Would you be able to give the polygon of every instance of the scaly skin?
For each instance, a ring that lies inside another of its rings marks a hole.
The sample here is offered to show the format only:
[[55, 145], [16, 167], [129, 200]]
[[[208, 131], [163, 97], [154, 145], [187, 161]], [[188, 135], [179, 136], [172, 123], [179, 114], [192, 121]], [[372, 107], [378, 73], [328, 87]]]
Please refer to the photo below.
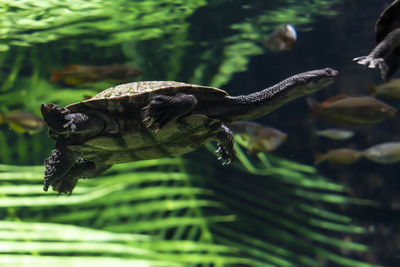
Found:
[[[179, 93], [175, 95], [155, 95], [143, 109], [144, 121], [148, 126], [158, 130], [168, 123], [188, 114], [202, 114], [214, 119], [219, 119], [222, 123], [240, 120], [250, 120], [267, 114], [290, 101], [323, 88], [333, 82], [338, 72], [329, 68], [311, 71], [295, 75], [275, 85], [258, 92], [247, 95], [218, 97], [201, 101], [192, 94]], [[68, 150], [70, 144], [78, 145], [96, 136], [118, 134], [120, 129], [112, 117], [102, 112], [95, 113], [95, 111], [74, 113], [65, 108], [60, 108], [52, 104], [41, 106], [42, 114], [49, 126], [53, 138], [57, 140], [56, 148], [52, 152], [51, 156], [46, 160], [44, 191], [52, 184], [54, 190], [64, 193], [71, 193], [79, 178], [87, 178], [97, 176], [111, 166], [98, 162], [85, 161], [84, 156]], [[234, 141], [232, 132], [223, 123], [219, 132], [214, 137], [218, 142], [218, 152], [224, 164], [228, 164], [235, 159]]]

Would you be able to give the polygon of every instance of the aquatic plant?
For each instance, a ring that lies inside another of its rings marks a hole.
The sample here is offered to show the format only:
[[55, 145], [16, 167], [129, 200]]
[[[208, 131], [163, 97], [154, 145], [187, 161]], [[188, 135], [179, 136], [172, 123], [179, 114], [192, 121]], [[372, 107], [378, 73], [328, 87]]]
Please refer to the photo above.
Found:
[[129, 40], [143, 40], [158, 37], [165, 34], [181, 30], [179, 24], [197, 8], [207, 3], [203, 0], [189, 1], [173, 1], [169, 0], [157, 1], [93, 0], [88, 1], [82, 0], [48, 0], [44, 1], [28, 0], [11, 1], [0, 0], [0, 22], [2, 26], [0, 39], [2, 43], [0, 47], [0, 51], [7, 51], [12, 46], [30, 46], [34, 44], [43, 43], [84, 35], [83, 43], [91, 43], [97, 46], [109, 46]]
[[3, 257], [10, 255], [9, 262], [58, 263], [63, 259], [65, 264], [80, 263], [99, 263], [99, 258], [105, 257], [105, 262], [134, 262], [158, 266], [216, 266], [237, 265], [260, 266], [323, 266], [322, 262], [329, 261], [344, 266], [374, 266], [342, 256], [335, 248], [362, 252], [368, 250], [365, 245], [341, 240], [340, 236], [364, 233], [364, 229], [350, 224], [351, 218], [320, 208], [318, 203], [345, 204], [375, 204], [369, 201], [345, 197], [345, 188], [317, 175], [316, 170], [312, 167], [259, 153], [256, 159], [247, 157], [240, 147], [236, 146], [239, 160], [233, 168], [223, 168], [215, 173], [213, 157], [204, 157], [204, 153], [194, 155], [202, 158], [201, 163], [210, 160], [210, 168], [205, 168], [188, 159], [170, 158], [153, 160], [117, 165], [100, 178], [80, 181], [72, 196], [57, 196], [53, 193], [41, 191], [43, 167], [0, 165], [0, 206], [3, 211], [0, 223], [0, 235]]
[[[123, 264], [135, 266], [323, 266], [326, 261], [345, 266], [373, 266], [339, 254], [338, 248], [359, 253], [367, 250], [366, 246], [352, 242], [344, 242], [338, 236], [363, 233], [364, 229], [351, 224], [351, 218], [321, 208], [322, 203], [337, 204], [374, 204], [367, 201], [346, 197], [345, 188], [319, 176], [314, 168], [264, 154], [249, 158], [237, 145], [239, 160], [230, 168], [218, 169], [215, 157], [210, 157], [207, 165], [195, 163], [207, 161], [206, 154], [191, 154], [202, 158], [200, 162], [178, 157], [145, 161], [115, 166], [101, 177], [80, 181], [72, 196], [57, 196], [53, 193], [42, 191], [43, 166], [38, 166], [48, 154], [52, 142], [45, 132], [32, 136], [18, 134], [4, 129], [0, 133], [0, 235], [1, 263], [17, 266], [28, 262], [32, 265], [97, 265]], [[202, 39], [196, 35], [196, 25], [189, 22], [207, 1], [192, 1], [58, 0], [44, 1], [28, 0], [10, 1], [0, 0], [0, 46], [1, 80], [0, 111], [5, 113], [14, 108], [38, 114], [40, 104], [52, 102], [63, 105], [82, 100], [85, 95], [92, 95], [109, 85], [99, 84], [76, 88], [66, 88], [61, 85], [49, 85], [49, 69], [73, 63], [85, 63], [102, 64], [110, 60], [130, 63], [145, 70], [144, 79], [170, 79], [219, 86], [228, 82], [234, 73], [245, 70], [250, 57], [264, 52], [259, 43], [260, 39], [282, 23], [290, 21], [296, 26], [307, 27], [313, 18], [312, 14], [332, 15], [327, 1], [283, 1], [255, 14], [243, 13], [249, 8], [247, 0], [232, 6], [231, 2], [213, 1], [208, 11], [197, 14], [220, 19], [219, 9], [228, 4], [234, 12], [247, 16], [232, 16], [226, 25], [231, 25], [230, 30], [221, 42], [216, 42], [215, 35]], [[284, 9], [289, 5], [296, 5], [291, 9]], [[62, 56], [68, 54], [68, 61]]]

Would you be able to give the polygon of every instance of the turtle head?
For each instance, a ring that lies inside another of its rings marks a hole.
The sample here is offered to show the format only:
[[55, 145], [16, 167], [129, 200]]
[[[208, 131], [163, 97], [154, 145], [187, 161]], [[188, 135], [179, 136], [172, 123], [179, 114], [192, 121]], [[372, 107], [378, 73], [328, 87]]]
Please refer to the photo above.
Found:
[[317, 91], [327, 86], [332, 83], [335, 79], [339, 72], [338, 71], [331, 68], [326, 68], [322, 69], [314, 70], [306, 72], [293, 76], [293, 78], [296, 77], [296, 82], [297, 86], [299, 86], [303, 87], [304, 93], [307, 94]]

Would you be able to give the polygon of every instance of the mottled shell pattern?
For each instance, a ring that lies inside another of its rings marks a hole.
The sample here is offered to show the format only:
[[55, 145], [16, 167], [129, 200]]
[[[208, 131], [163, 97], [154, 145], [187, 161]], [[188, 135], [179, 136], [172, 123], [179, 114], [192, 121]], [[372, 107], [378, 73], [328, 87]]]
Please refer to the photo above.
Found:
[[123, 84], [104, 90], [88, 100], [72, 104], [66, 107], [72, 112], [100, 112], [113, 118], [119, 127], [119, 134], [112, 135], [106, 134], [92, 138], [83, 142], [71, 142], [68, 148], [73, 151], [80, 153], [86, 160], [111, 164], [183, 154], [194, 150], [206, 142], [214, 139], [221, 126], [221, 120], [213, 119], [201, 114], [190, 114], [179, 119], [173, 123], [169, 123], [158, 131], [147, 128], [143, 121], [143, 109], [150, 101], [153, 96], [161, 94], [174, 95], [181, 92], [192, 94], [206, 103], [208, 99], [222, 98], [228, 94], [224, 91], [216, 88], [168, 81], [146, 81]]
[[183, 83], [171, 81], [144, 81], [142, 82], [135, 82], [124, 84], [109, 88], [101, 92], [87, 100], [69, 105], [67, 108], [74, 112], [78, 111], [84, 108], [107, 110], [111, 112], [125, 112], [122, 108], [124, 102], [137, 103], [137, 107], [147, 105], [151, 98], [157, 94], [174, 95], [178, 93], [188, 93], [196, 95], [198, 97], [204, 96], [204, 98], [211, 97], [223, 97], [228, 94], [224, 91], [217, 88]]

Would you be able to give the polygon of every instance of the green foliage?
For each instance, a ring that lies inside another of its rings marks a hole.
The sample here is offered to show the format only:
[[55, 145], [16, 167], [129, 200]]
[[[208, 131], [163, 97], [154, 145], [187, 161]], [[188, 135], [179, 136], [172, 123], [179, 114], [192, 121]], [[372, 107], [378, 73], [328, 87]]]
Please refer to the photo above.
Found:
[[172, 34], [179, 30], [179, 24], [197, 8], [205, 4], [205, 0], [177, 1], [172, 0], [154, 1], [101, 0], [24, 0], [12, 1], [0, 0], [0, 11], [1, 39], [3, 43], [0, 47], [1, 51], [8, 51], [9, 45], [20, 46], [29, 46], [39, 43], [45, 43], [74, 36], [87, 35], [83, 43], [90, 43], [100, 46], [109, 46], [133, 39], [140, 40], [155, 38], [168, 33]]
[[[327, 261], [344, 266], [373, 266], [344, 256], [339, 250], [362, 252], [367, 249], [366, 245], [342, 241], [343, 236], [364, 234], [364, 229], [351, 224], [351, 218], [325, 209], [325, 205], [375, 204], [369, 201], [346, 197], [345, 188], [319, 176], [314, 168], [265, 154], [249, 157], [237, 145], [238, 159], [230, 168], [219, 168], [213, 156], [208, 159], [202, 153], [200, 161], [171, 158], [137, 162], [115, 166], [99, 178], [88, 180], [81, 180], [71, 196], [58, 196], [53, 192], [42, 192], [43, 166], [39, 166], [53, 145], [45, 130], [36, 135], [18, 134], [9, 130], [7, 125], [0, 125], [0, 261], [3, 265], [55, 266], [103, 266], [116, 265], [139, 266], [324, 266]], [[74, 88], [49, 83], [50, 68], [61, 68], [73, 63], [86, 64], [127, 63], [145, 70], [144, 79], [154, 80], [159, 79], [178, 80], [220, 86], [228, 82], [234, 73], [245, 70], [251, 57], [265, 52], [259, 43], [277, 27], [288, 22], [305, 30], [313, 20], [315, 15], [333, 15], [329, 8], [333, 1], [267, 1], [270, 6], [253, 13], [246, 13], [255, 8], [247, 1], [211, 1], [207, 6], [205, 1], [164, 0], [159, 1], [95, 0], [53, 0], [49, 1], [25, 0], [12, 1], [0, 0], [0, 80], [0, 112], [6, 113], [13, 109], [39, 114], [39, 104], [52, 102], [63, 106], [81, 100], [86, 95], [93, 95], [109, 84], [92, 84]], [[214, 18], [217, 25], [227, 26], [222, 37], [196, 35], [198, 25], [190, 22], [197, 13], [205, 20]], [[239, 16], [223, 16], [218, 12], [223, 8]]]
[[175, 158], [160, 159], [117, 165], [97, 179], [81, 180], [71, 196], [57, 196], [53, 193], [41, 191], [43, 168], [0, 165], [0, 205], [3, 216], [0, 225], [0, 248], [4, 256], [12, 254], [8, 261], [16, 264], [26, 261], [36, 264], [61, 262], [62, 257], [64, 264], [101, 264], [99, 258], [105, 258], [104, 264], [122, 262], [154, 266], [190, 266], [198, 264], [209, 266], [245, 265], [250, 266], [324, 266], [324, 262], [332, 262], [344, 266], [373, 266], [345, 257], [337, 249], [362, 252], [368, 250], [365, 245], [341, 240], [340, 236], [364, 233], [364, 229], [351, 224], [351, 218], [318, 207], [324, 202], [337, 205], [354, 203], [372, 205], [373, 202], [350, 198], [345, 195], [345, 188], [318, 176], [315, 168], [260, 153], [254, 158], [247, 157], [240, 146], [236, 146], [239, 160], [232, 168], [222, 168], [216, 172], [213, 164], [208, 169], [191, 161]]

